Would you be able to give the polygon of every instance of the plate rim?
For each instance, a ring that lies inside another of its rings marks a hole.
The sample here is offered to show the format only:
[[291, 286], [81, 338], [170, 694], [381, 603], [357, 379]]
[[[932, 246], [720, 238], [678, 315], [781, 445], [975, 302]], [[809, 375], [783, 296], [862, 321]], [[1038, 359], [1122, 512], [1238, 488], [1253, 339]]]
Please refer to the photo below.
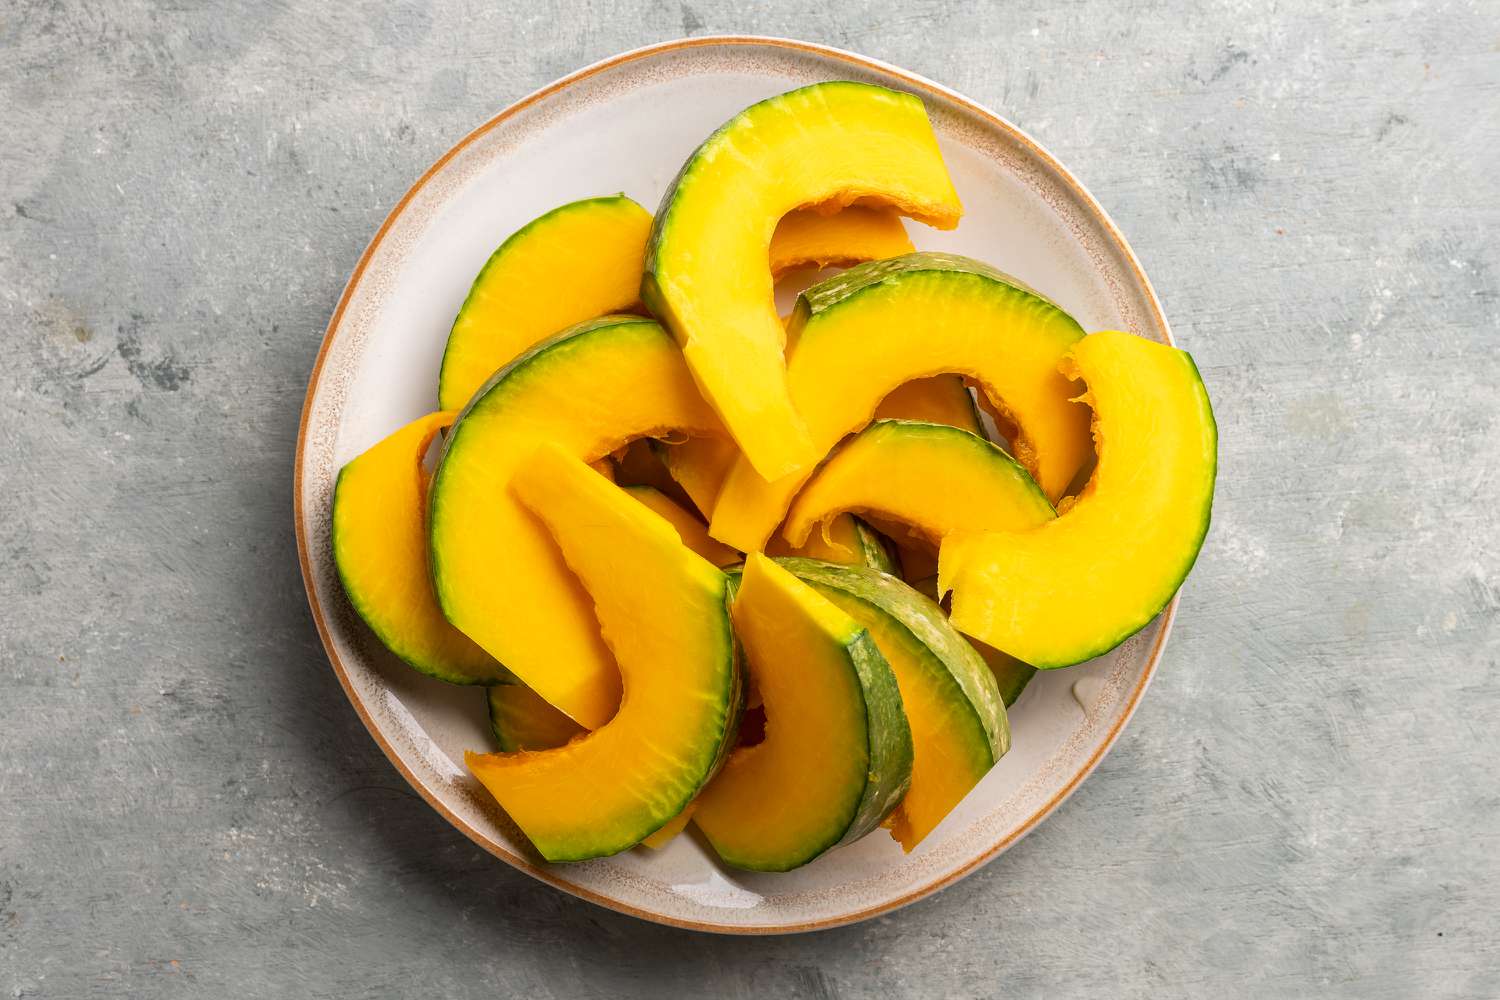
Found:
[[748, 925], [695, 920], [647, 910], [583, 887], [493, 841], [456, 814], [413, 773], [380, 730], [353, 686], [335, 645], [324, 610], [318, 598], [307, 535], [303, 484], [309, 422], [332, 343], [357, 286], [382, 241], [416, 196], [440, 170], [482, 136], [537, 103], [595, 75], [644, 59], [686, 49], [740, 46], [760, 46], [800, 52], [891, 75], [910, 88], [948, 99], [1013, 139], [1050, 169], [1098, 222], [1143, 293], [1150, 316], [1170, 346], [1176, 343], [1155, 290], [1120, 229], [1088, 189], [1035, 139], [999, 114], [954, 90], [902, 67], [832, 46], [789, 38], [743, 34], [716, 34], [651, 43], [601, 59], [554, 80], [509, 105], [456, 141], [414, 181], [385, 217], [356, 262], [327, 323], [308, 380], [298, 427], [293, 470], [293, 518], [302, 582], [323, 649], [345, 695], [367, 732], [408, 785], [438, 814], [479, 847], [527, 875], [585, 901], [649, 922], [682, 929], [736, 936], [758, 936], [801, 933], [846, 926], [892, 912], [938, 892], [978, 870], [1028, 834], [1062, 804], [1097, 767], [1132, 718], [1157, 669], [1176, 616], [1180, 590], [1160, 613], [1161, 625], [1136, 685], [1126, 696], [1119, 717], [1089, 757], [1048, 801], [1008, 834], [959, 867], [890, 900], [818, 920]]

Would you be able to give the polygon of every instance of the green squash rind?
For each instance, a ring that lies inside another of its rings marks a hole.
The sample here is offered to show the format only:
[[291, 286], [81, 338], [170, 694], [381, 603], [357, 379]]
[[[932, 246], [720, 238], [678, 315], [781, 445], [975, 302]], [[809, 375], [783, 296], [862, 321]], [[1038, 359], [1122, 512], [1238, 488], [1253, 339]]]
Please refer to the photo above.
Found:
[[[811, 862], [832, 848], [854, 842], [877, 828], [901, 802], [909, 788], [913, 754], [912, 740], [894, 672], [866, 628], [858, 627], [843, 642], [844, 653], [856, 675], [864, 703], [866, 744], [869, 763], [865, 787], [849, 819], [822, 841], [806, 846], [798, 856], [773, 863], [738, 857], [719, 844], [712, 844], [724, 863], [743, 870], [775, 872], [789, 871]], [[739, 586], [742, 566], [726, 569], [733, 591]], [[815, 560], [776, 559], [776, 563], [803, 562], [828, 565]]]
[[836, 591], [875, 609], [910, 633], [916, 648], [930, 652], [927, 666], [942, 673], [933, 675], [939, 683], [952, 682], [982, 728], [995, 761], [1004, 755], [1011, 745], [1011, 735], [1003, 698], [990, 668], [968, 642], [948, 623], [947, 618], [936, 604], [895, 577], [861, 567], [841, 566], [816, 560], [789, 557], [776, 560], [800, 579], [823, 592]]
[[367, 601], [358, 581], [347, 572], [346, 559], [340, 558], [340, 490], [345, 481], [345, 475], [360, 460], [356, 458], [342, 468], [336, 478], [332, 506], [331, 540], [336, 570], [343, 590], [355, 612], [388, 651], [417, 672], [454, 685], [489, 685], [513, 683], [517, 678], [498, 661], [486, 654], [490, 671], [475, 673], [454, 669], [451, 664], [423, 656], [412, 649], [403, 636], [388, 628], [374, 607]]

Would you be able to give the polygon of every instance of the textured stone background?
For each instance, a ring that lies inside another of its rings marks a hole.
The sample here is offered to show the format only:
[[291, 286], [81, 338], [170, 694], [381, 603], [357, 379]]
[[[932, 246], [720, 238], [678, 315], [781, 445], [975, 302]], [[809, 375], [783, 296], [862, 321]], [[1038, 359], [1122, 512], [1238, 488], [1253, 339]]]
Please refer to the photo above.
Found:
[[[1500, 994], [1500, 552], [1496, 465], [1500, 457], [1500, 11], [1493, 3], [1131, 4], [937, 2], [745, 5], [721, 0], [507, 4], [11, 2], [0, 9], [0, 911], [0, 996], [532, 997], [1189, 996], [1495, 997]], [[1089, 185], [1130, 237], [1215, 397], [1223, 441], [1217, 515], [1161, 673], [1134, 722], [1099, 771], [1044, 827], [982, 872], [928, 902], [862, 926], [798, 938], [730, 941], [653, 927], [561, 896], [480, 853], [409, 792], [358, 723], [322, 657], [297, 574], [291, 519], [292, 450], [306, 376], [343, 280], [386, 211], [433, 158], [504, 104], [578, 66], [643, 42], [732, 30], [797, 36], [850, 48], [921, 71], [990, 105], [1038, 136]]]

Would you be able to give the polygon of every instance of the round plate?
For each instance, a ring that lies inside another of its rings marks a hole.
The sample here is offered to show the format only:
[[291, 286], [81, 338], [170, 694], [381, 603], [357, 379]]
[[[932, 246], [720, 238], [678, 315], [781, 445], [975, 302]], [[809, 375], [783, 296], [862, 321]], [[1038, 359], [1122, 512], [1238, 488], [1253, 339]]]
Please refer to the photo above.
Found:
[[1041, 673], [1011, 710], [1014, 747], [918, 849], [908, 855], [880, 831], [787, 874], [747, 874], [724, 868], [691, 833], [658, 852], [643, 848], [584, 864], [545, 865], [462, 765], [464, 749], [492, 749], [482, 689], [450, 686], [418, 675], [387, 654], [348, 607], [330, 553], [330, 503], [340, 466], [409, 420], [434, 409], [438, 366], [452, 319], [480, 266], [506, 236], [543, 211], [576, 199], [621, 191], [653, 207], [686, 157], [715, 127], [749, 104], [795, 87], [827, 79], [859, 79], [914, 93], [924, 99], [965, 209], [961, 227], [948, 234], [908, 225], [918, 248], [956, 251], [993, 263], [1065, 306], [1087, 330], [1114, 328], [1170, 343], [1160, 306], [1125, 240], [1084, 188], [1034, 141], [989, 110], [914, 74], [842, 51], [786, 40], [731, 37], [675, 41], [619, 55], [566, 77], [511, 106], [458, 143], [420, 178], [381, 226], [353, 272], [327, 330], [309, 385], [297, 446], [295, 496], [299, 556], [311, 608], [332, 665], [363, 722], [399, 771], [430, 804], [476, 843], [523, 871], [585, 899], [651, 920], [719, 932], [762, 933], [827, 928], [887, 912], [952, 883], [1027, 834], [1083, 780], [1117, 737], [1147, 685], [1161, 652], [1175, 606], [1115, 652], [1073, 669]]

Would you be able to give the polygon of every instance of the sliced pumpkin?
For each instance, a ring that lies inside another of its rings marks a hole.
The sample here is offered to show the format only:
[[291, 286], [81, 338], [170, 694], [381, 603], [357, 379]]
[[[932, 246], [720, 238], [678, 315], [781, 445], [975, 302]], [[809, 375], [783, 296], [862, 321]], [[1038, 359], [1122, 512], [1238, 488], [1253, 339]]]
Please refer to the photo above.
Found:
[[693, 819], [720, 857], [734, 867], [764, 871], [785, 871], [804, 865], [835, 845], [852, 841], [873, 829], [895, 808], [908, 788], [912, 764], [911, 736], [892, 669], [866, 629], [824, 597], [761, 554], [750, 555], [733, 609], [735, 624], [763, 699], [766, 721], [763, 741], [735, 750], [719, 775], [701, 792]]
[[676, 344], [656, 322], [636, 316], [614, 316], [584, 323], [532, 349], [502, 370], [475, 397], [448, 435], [430, 493], [430, 545], [433, 582], [444, 616], [536, 692], [586, 728], [596, 729], [611, 718], [619, 701], [619, 672], [600, 635], [591, 603], [544, 528], [508, 491], [516, 466], [542, 443], [553, 441], [584, 462], [593, 461], [642, 436], [661, 436], [676, 428], [699, 434], [723, 434], [722, 427], [697, 391]]
[[946, 425], [912, 421], [879, 420], [846, 441], [819, 469], [794, 500], [783, 528], [783, 535], [793, 547], [816, 535], [818, 526], [849, 511], [901, 524], [931, 543], [939, 543], [953, 531], [1024, 530], [1054, 520], [1055, 511], [1030, 476], [1011, 456], [984, 438]]
[[481, 269], [455, 319], [443, 357], [439, 379], [439, 402], [443, 409], [460, 409], [495, 372], [538, 342], [574, 324], [631, 308], [639, 302], [640, 277], [652, 216], [624, 194], [569, 203], [538, 217], [505, 240]]
[[951, 626], [938, 606], [895, 578], [860, 567], [833, 565], [815, 560], [787, 559], [780, 563], [867, 629], [895, 673], [911, 732], [913, 756], [910, 790], [886, 824], [908, 853], [960, 802], [1010, 747], [1010, 733], [1002, 696], [988, 667], [972, 647]]
[[517, 753], [465, 754], [468, 766], [547, 861], [576, 861], [613, 854], [637, 844], [677, 817], [719, 767], [737, 731], [743, 698], [726, 575], [686, 548], [664, 520], [590, 471], [570, 449], [548, 442], [516, 467], [509, 488], [550, 533], [593, 600], [602, 634], [618, 660], [626, 694], [619, 713], [607, 724], [556, 749]]
[[706, 525], [694, 515], [655, 488], [647, 486], [624, 487], [626, 493], [667, 521], [677, 532], [682, 542], [691, 550], [715, 566], [722, 567], [738, 564], [743, 558], [742, 554], [712, 539], [708, 534]]
[[821, 211], [815, 208], [795, 210], [784, 216], [776, 226], [769, 246], [769, 268], [773, 282], [789, 271], [802, 268], [844, 267], [912, 252], [914, 248], [898, 215], [890, 210], [853, 205], [835, 212]]
[[877, 204], [943, 229], [955, 226], [962, 210], [920, 99], [860, 82], [827, 82], [804, 87], [751, 106], [721, 127], [689, 158], [663, 200], [652, 228], [641, 291], [642, 300], [675, 334], [700, 387], [753, 467], [772, 479], [813, 465], [827, 449], [815, 447], [788, 387], [784, 353], [785, 335], [774, 306], [768, 251], [777, 224], [788, 211], [805, 206], [838, 207]]
[[851, 515], [845, 514], [832, 517], [794, 545], [781, 536], [773, 537], [766, 547], [766, 554], [779, 557], [805, 557], [839, 564], [863, 566], [885, 573], [895, 573], [897, 568], [887, 544], [877, 531], [864, 521]]
[[437, 411], [407, 424], [342, 467], [336, 482], [332, 508], [332, 544], [338, 575], [354, 609], [386, 647], [416, 670], [455, 684], [491, 684], [512, 679], [506, 668], [447, 621], [439, 608], [428, 569], [425, 510], [429, 476], [422, 461], [436, 433], [452, 424], [457, 414]]
[[1063, 363], [1062, 373], [1087, 383], [1085, 398], [1092, 407], [1099, 460], [1086, 488], [1061, 517], [1027, 531], [952, 533], [945, 539], [940, 554], [940, 590], [953, 593], [952, 620], [960, 630], [1039, 668], [1064, 667], [1105, 653], [1148, 624], [1170, 600], [1193, 565], [1209, 525], [1216, 470], [1217, 434], [1211, 405], [1196, 367], [1188, 353], [1121, 332], [1094, 333], [1077, 344]]
[[521, 684], [498, 684], [490, 687], [486, 693], [492, 732], [500, 749], [506, 752], [553, 749], [562, 746], [587, 731], [549, 704], [532, 690]]
[[[903, 382], [943, 372], [962, 374], [978, 385], [1017, 427], [1013, 452], [1054, 503], [1092, 453], [1086, 408], [1072, 401], [1074, 390], [1056, 367], [1082, 335], [1082, 328], [1057, 306], [987, 265], [951, 254], [919, 253], [858, 266], [806, 290], [799, 299], [790, 327], [797, 333], [787, 362], [790, 392], [817, 449], [826, 454], [844, 435], [869, 423], [880, 401]], [[718, 497], [710, 527], [713, 536], [744, 551], [761, 548], [812, 469], [766, 481], [748, 461], [737, 461]]]

